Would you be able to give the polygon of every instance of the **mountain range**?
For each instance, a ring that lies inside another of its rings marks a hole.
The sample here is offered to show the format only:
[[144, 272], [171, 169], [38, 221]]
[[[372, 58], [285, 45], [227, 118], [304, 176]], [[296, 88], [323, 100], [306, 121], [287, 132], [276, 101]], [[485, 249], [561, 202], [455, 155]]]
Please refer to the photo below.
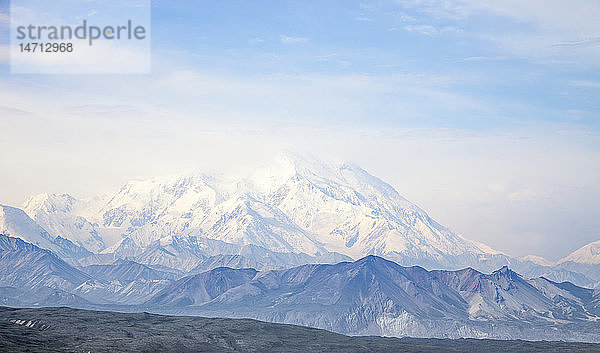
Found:
[[430, 272], [418, 266], [404, 267], [379, 257], [371, 255], [354, 262], [344, 262], [333, 265], [312, 264], [289, 269], [258, 272], [252, 270], [221, 268], [175, 281], [142, 306], [170, 313], [184, 313], [215, 317], [248, 317], [271, 322], [300, 324], [352, 335], [365, 335], [455, 338], [464, 337], [491, 338], [522, 338], [580, 340], [596, 340], [600, 310], [600, 291], [581, 288], [568, 283], [556, 283], [543, 278], [526, 278], [504, 267], [487, 275], [470, 268], [456, 271], [435, 270]]
[[0, 304], [14, 306], [67, 306], [79, 308], [216, 317], [250, 318], [279, 323], [288, 323], [319, 328], [351, 335], [366, 335], [453, 338], [466, 337], [507, 339], [560, 340], [599, 342], [600, 291], [576, 286], [568, 282], [557, 283], [544, 278], [527, 278], [504, 267], [487, 275], [470, 268], [455, 271], [441, 270], [429, 271], [417, 266], [406, 267], [373, 255], [351, 262], [332, 264], [309, 264], [278, 270], [237, 269], [221, 267], [198, 273], [175, 274], [127, 260], [118, 260], [110, 265], [92, 265], [76, 268], [63, 261], [51, 252], [17, 238], [0, 235]]
[[425, 211], [402, 197], [393, 187], [351, 163], [327, 163], [286, 153], [269, 166], [262, 167], [243, 178], [197, 173], [125, 183], [118, 191], [82, 200], [67, 194], [43, 194], [30, 197], [21, 208], [0, 205], [0, 304], [17, 306], [52, 305], [235, 317], [249, 317], [268, 321], [301, 324], [349, 334], [433, 337], [557, 338], [597, 341], [598, 291], [600, 280], [600, 244], [596, 241], [553, 263], [537, 256], [516, 258], [460, 236], [430, 218]]
[[544, 276], [555, 281], [570, 281], [581, 286], [594, 287], [600, 283], [600, 257], [579, 251], [556, 263], [533, 256], [515, 258], [477, 242], [468, 240], [433, 220], [421, 209], [401, 196], [393, 187], [351, 163], [328, 163], [283, 152], [271, 165], [258, 168], [246, 177], [236, 178], [215, 174], [194, 173], [172, 177], [128, 182], [117, 191], [82, 200], [67, 194], [41, 194], [28, 198], [21, 209], [2, 205], [0, 212], [0, 232], [18, 237], [56, 253], [72, 265], [110, 264], [118, 259], [127, 259], [169, 271], [187, 272], [197, 266], [208, 270], [207, 261], [217, 265], [263, 269], [283, 268], [308, 263], [332, 263], [360, 258], [369, 255], [377, 255], [407, 266], [418, 265], [430, 269], [458, 269], [470, 266], [480, 271], [489, 272], [506, 265], [528, 276]]

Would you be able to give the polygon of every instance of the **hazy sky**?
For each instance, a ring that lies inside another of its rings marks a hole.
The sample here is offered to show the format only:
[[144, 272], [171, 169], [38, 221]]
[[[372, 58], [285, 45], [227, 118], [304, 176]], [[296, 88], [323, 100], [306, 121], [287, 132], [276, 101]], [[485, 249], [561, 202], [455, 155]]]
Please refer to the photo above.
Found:
[[311, 153], [319, 158], [352, 160], [397, 188], [400, 193], [429, 212], [439, 222], [466, 236], [514, 255], [538, 254], [554, 259], [600, 237], [600, 20], [600, 3], [596, 0], [500, 0], [319, 1], [152, 1], [152, 75], [9, 75], [8, 0], [0, 1], [0, 203], [20, 205], [27, 195], [42, 192], [67, 192], [82, 197], [117, 188], [125, 181], [193, 169], [241, 172], [268, 160], [282, 148]]

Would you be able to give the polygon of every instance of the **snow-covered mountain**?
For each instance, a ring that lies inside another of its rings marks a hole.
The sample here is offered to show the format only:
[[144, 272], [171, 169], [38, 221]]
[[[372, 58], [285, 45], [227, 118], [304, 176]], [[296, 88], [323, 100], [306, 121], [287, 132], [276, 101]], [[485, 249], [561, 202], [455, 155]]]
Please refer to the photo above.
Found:
[[563, 263], [570, 262], [584, 264], [590, 264], [595, 265], [600, 264], [600, 240], [587, 244], [560, 260], [558, 263]]
[[23, 210], [8, 206], [0, 206], [0, 233], [3, 234], [16, 236], [27, 242], [38, 246], [42, 248], [49, 249], [53, 246], [54, 237], [49, 234], [46, 230], [41, 227], [26, 214]]
[[[467, 240], [435, 222], [422, 210], [402, 197], [389, 185], [353, 164], [329, 164], [289, 154], [281, 154], [274, 164], [259, 169], [245, 178], [233, 179], [222, 176], [211, 176], [200, 173], [169, 178], [129, 182], [110, 197], [97, 197], [87, 201], [77, 200], [68, 195], [38, 195], [27, 200], [23, 210], [54, 236], [62, 236], [94, 252], [119, 254], [123, 257], [137, 256], [157, 244], [164, 246], [172, 243], [173, 239], [206, 238], [240, 246], [253, 245], [273, 252], [305, 254], [311, 256], [321, 256], [334, 252], [355, 258], [371, 254], [381, 255], [407, 264], [416, 263], [432, 266], [463, 266], [465, 261], [488, 259], [500, 254], [485, 246]], [[113, 244], [109, 237], [120, 234], [120, 240]]]
[[244, 256], [238, 263], [256, 264], [260, 269], [289, 267], [305, 263], [330, 263], [372, 255], [382, 256], [403, 265], [419, 265], [431, 269], [458, 269], [470, 266], [488, 272], [507, 265], [526, 274], [542, 275], [554, 280], [569, 280], [584, 286], [593, 286], [600, 278], [589, 278], [576, 269], [554, 266], [536, 258], [514, 259], [483, 244], [468, 240], [431, 219], [424, 211], [401, 196], [393, 187], [351, 163], [328, 163], [283, 152], [271, 165], [260, 167], [245, 177], [235, 178], [217, 174], [194, 173], [170, 177], [128, 182], [117, 191], [81, 201], [67, 194], [55, 195], [42, 194], [28, 198], [23, 209], [48, 235], [41, 239], [29, 239], [35, 243], [58, 252], [56, 247], [43, 243], [44, 239], [62, 239], [95, 253], [85, 258], [76, 258], [79, 265], [109, 264], [118, 259], [129, 259], [145, 265], [186, 272], [198, 266], [212, 256]]
[[84, 247], [90, 251], [94, 252], [98, 252], [106, 248], [104, 241], [97, 231], [98, 227], [92, 224], [86, 219], [79, 215], [83, 210], [81, 209], [85, 203], [67, 194], [57, 195], [41, 194], [35, 196], [29, 197], [23, 205], [23, 210], [38, 224], [55, 237], [60, 236], [65, 236], [74, 243]]
[[528, 255], [521, 258], [522, 261], [530, 262], [541, 266], [552, 266], [554, 263], [540, 256], [534, 255]]
[[592, 287], [600, 287], [600, 241], [595, 241], [580, 248], [557, 262], [556, 267], [565, 270], [584, 274], [595, 281], [595, 283], [590, 285]]
[[93, 254], [85, 248], [77, 245], [67, 239], [60, 236], [56, 236], [49, 233], [37, 223], [28, 216], [23, 210], [13, 207], [0, 205], [0, 234], [9, 235], [19, 238], [27, 242], [38, 246], [44, 249], [51, 250], [58, 255], [64, 260], [71, 263], [77, 262], [77, 259], [84, 258]]

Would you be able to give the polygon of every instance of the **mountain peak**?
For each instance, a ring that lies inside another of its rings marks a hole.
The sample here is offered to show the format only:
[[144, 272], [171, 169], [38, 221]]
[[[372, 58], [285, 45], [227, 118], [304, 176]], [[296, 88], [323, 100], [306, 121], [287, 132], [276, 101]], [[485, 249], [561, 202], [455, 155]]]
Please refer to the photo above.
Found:
[[254, 188], [264, 192], [269, 192], [275, 190], [291, 178], [298, 177], [321, 180], [328, 179], [339, 182], [338, 177], [336, 172], [337, 168], [334, 164], [325, 163], [313, 157], [289, 151], [284, 151], [279, 153], [269, 164], [261, 166], [255, 169], [248, 179]]
[[502, 266], [500, 269], [499, 269], [493, 272], [494, 273], [503, 273], [501, 274], [512, 272], [510, 269], [507, 265]]
[[21, 209], [9, 206], [0, 205], [0, 232], [11, 236], [20, 238], [26, 241], [46, 249], [52, 248], [53, 237], [33, 220]]
[[491, 273], [491, 276], [500, 279], [504, 279], [510, 282], [511, 282], [515, 280], [521, 279], [521, 276], [517, 273], [512, 270], [506, 265]]
[[34, 195], [27, 198], [23, 205], [24, 210], [29, 214], [33, 213], [39, 209], [45, 209], [51, 211], [55, 211], [68, 212], [76, 200], [74, 197], [67, 193], [59, 194], [43, 193], [39, 193], [41, 194]]
[[[58, 201], [54, 206], [37, 208], [32, 218], [56, 237], [60, 235], [94, 252], [119, 256], [136, 256], [143, 253], [159, 240], [197, 236], [239, 245], [255, 245], [270, 251], [301, 254], [312, 256], [336, 252], [356, 259], [372, 253], [408, 265], [418, 264], [430, 267], [470, 265], [470, 259], [493, 254], [490, 249], [464, 239], [431, 219], [424, 211], [404, 198], [391, 186], [358, 166], [348, 162], [324, 162], [310, 156], [284, 150], [270, 165], [258, 168], [246, 178], [220, 176], [212, 177], [198, 172], [170, 177], [128, 182], [117, 192], [106, 198], [101, 197], [84, 201], [74, 200], [68, 196], [57, 196], [57, 200], [65, 200], [63, 208]], [[47, 195], [31, 198], [30, 204], [51, 198]]]
[[558, 264], [569, 262], [579, 263], [586, 264], [600, 264], [600, 240], [593, 242], [588, 244], [578, 249], [564, 258], [559, 261], [558, 260]]
[[375, 265], [397, 265], [393, 262], [385, 259], [379, 256], [373, 255], [368, 255], [354, 262], [355, 264], [360, 265], [374, 266]]
[[0, 233], [0, 250], [5, 251], [19, 251], [23, 250], [32, 251], [41, 251], [41, 249], [34, 245], [19, 238], [10, 236], [2, 233]]
[[538, 265], [545, 266], [552, 266], [553, 264], [554, 263], [540, 256], [534, 255], [528, 255], [521, 258], [522, 260], [531, 262]]

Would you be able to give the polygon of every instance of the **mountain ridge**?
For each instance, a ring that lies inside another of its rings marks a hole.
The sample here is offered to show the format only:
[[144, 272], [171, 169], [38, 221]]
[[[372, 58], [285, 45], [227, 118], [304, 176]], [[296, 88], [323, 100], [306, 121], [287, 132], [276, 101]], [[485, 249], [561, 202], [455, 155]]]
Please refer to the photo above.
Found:
[[[186, 272], [206, 261], [207, 257], [241, 255], [246, 259], [238, 262], [256, 265], [262, 269], [289, 267], [310, 262], [333, 262], [360, 258], [372, 254], [384, 257], [406, 266], [419, 265], [429, 269], [458, 269], [469, 266], [488, 272], [507, 264], [529, 276], [544, 276], [557, 281], [567, 280], [584, 286], [593, 287], [600, 284], [600, 268], [577, 263], [550, 264], [536, 257], [514, 258], [475, 241], [468, 240], [432, 219], [423, 210], [400, 195], [393, 187], [352, 163], [327, 163], [284, 152], [272, 163], [240, 178], [199, 173], [126, 182], [118, 191], [84, 200], [79, 200], [67, 194], [50, 195], [46, 194], [29, 198], [24, 207], [30, 218], [39, 223], [39, 234], [44, 233], [49, 243], [59, 241], [62, 245], [40, 243], [75, 265], [109, 264], [118, 259], [129, 259], [145, 265]], [[86, 257], [82, 250], [87, 247], [92, 251]], [[19, 232], [8, 232], [19, 237]], [[25, 240], [28, 234], [20, 234]]]
[[218, 317], [249, 317], [265, 321], [298, 324], [349, 334], [428, 337], [450, 337], [559, 339], [599, 342], [600, 292], [566, 283], [556, 283], [543, 278], [527, 278], [504, 267], [487, 275], [470, 268], [454, 271], [436, 270], [430, 271], [418, 266], [406, 267], [372, 254], [356, 261], [333, 264], [307, 264], [285, 269], [256, 270], [218, 267], [199, 273], [175, 273], [120, 259], [109, 265], [82, 266], [82, 272], [61, 260], [51, 252], [16, 238], [0, 235], [0, 296], [0, 303], [17, 306], [66, 305], [74, 307], [126, 311], [144, 311]]
[[[537, 327], [543, 331], [554, 325], [553, 337], [569, 338], [576, 324], [585, 328], [589, 340], [600, 318], [599, 292], [574, 286], [568, 283], [556, 283], [543, 278], [528, 279], [505, 267], [486, 275], [470, 268], [454, 271], [435, 270], [428, 271], [418, 266], [404, 267], [385, 259], [371, 255], [353, 262], [344, 262], [332, 265], [322, 264], [303, 265], [289, 269], [258, 272], [253, 278], [247, 277], [245, 282], [222, 291], [216, 296], [192, 303], [175, 300], [148, 301], [143, 307], [162, 313], [176, 312], [207, 316], [232, 317], [248, 317], [267, 321], [305, 325], [353, 335], [367, 334], [397, 336], [431, 337], [526, 338]], [[196, 291], [202, 292], [204, 287], [189, 286], [183, 293], [177, 284], [165, 288], [161, 293], [161, 300], [176, 292], [176, 298], [193, 296]], [[217, 279], [224, 274], [223, 270], [217, 269], [202, 273], [205, 282], [215, 274]], [[536, 337], [551, 337], [539, 332]], [[242, 271], [227, 269], [227, 273]], [[179, 280], [185, 282], [194, 276]]]
[[[380, 255], [396, 253], [410, 257], [424, 256], [439, 260], [445, 255], [472, 252], [485, 254], [492, 250], [465, 240], [429, 218], [425, 212], [399, 195], [394, 188], [355, 165], [347, 163], [330, 164], [282, 153], [274, 165], [257, 170], [247, 177], [236, 180], [231, 180], [198, 174], [171, 178], [129, 182], [110, 198], [93, 198], [104, 202], [87, 204], [66, 194], [32, 198], [24, 205], [28, 214], [56, 236], [60, 235], [80, 244], [91, 243], [80, 234], [72, 235], [65, 224], [78, 222], [78, 229], [94, 238], [111, 229], [122, 233], [121, 238], [130, 237], [135, 245], [143, 249], [173, 233], [183, 238], [193, 235], [205, 237], [239, 245], [255, 244], [272, 251], [304, 253], [313, 256], [330, 252], [337, 252], [355, 258], [373, 253]], [[92, 251], [100, 252], [96, 245]]]

